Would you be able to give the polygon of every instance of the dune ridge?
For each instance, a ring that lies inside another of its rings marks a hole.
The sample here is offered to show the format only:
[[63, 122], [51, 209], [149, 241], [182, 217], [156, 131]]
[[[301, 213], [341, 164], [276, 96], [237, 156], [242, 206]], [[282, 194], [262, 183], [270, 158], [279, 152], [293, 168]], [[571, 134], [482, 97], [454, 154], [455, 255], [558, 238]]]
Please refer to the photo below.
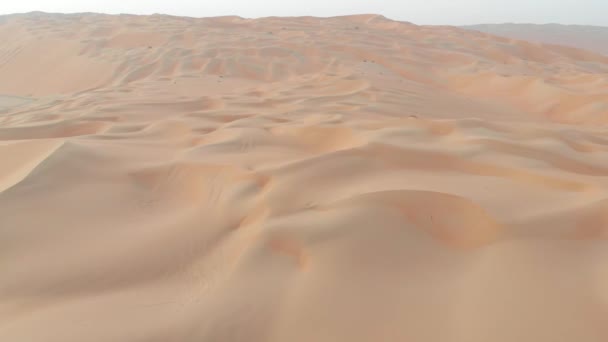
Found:
[[608, 274], [605, 267], [608, 220], [608, 57], [581, 50], [508, 39], [452, 27], [417, 26], [376, 15], [250, 19], [227, 17], [197, 19], [157, 15], [148, 16], [33, 13], [0, 17], [0, 248], [0, 341], [447, 341], [451, 342], [550, 341], [606, 341], [608, 333], [604, 323], [608, 306]]

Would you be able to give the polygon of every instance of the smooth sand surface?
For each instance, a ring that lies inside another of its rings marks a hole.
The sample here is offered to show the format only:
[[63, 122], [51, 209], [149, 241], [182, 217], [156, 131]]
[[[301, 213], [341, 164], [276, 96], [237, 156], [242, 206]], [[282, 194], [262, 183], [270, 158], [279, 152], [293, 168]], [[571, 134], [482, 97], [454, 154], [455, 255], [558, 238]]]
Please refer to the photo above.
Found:
[[450, 27], [422, 27], [370, 15], [322, 19], [309, 17], [248, 20], [235, 17], [197, 19], [162, 16], [50, 15], [38, 14], [0, 17], [0, 94], [36, 98], [32, 103], [6, 109], [0, 117], [0, 342], [289, 341], [544, 342], [608, 342], [608, 57], [573, 49], [512, 40]]
[[0, 110], [1, 111], [12, 108], [22, 105], [31, 101], [30, 99], [23, 97], [0, 95]]

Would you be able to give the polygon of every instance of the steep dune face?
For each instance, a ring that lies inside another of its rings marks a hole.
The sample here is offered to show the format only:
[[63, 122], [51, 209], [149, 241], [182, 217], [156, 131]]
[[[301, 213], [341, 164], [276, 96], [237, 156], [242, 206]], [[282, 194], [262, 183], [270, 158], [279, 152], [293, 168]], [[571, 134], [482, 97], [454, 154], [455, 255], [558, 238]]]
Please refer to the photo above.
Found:
[[254, 20], [231, 17], [200, 19], [161, 16], [51, 15], [38, 13], [0, 18], [0, 237], [0, 340], [5, 341], [468, 341], [607, 341], [608, 331], [604, 323], [608, 306], [607, 239], [608, 233], [608, 57], [579, 50], [517, 41], [449, 27], [422, 27], [370, 15], [329, 18], [269, 18]]

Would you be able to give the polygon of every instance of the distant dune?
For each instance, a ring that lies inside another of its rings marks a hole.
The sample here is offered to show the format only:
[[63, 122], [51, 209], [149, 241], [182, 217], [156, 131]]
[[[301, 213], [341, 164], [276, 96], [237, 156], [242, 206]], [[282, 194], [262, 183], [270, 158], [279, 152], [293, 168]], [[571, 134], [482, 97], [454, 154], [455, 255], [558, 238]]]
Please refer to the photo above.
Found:
[[543, 25], [529, 24], [486, 24], [482, 25], [463, 26], [463, 28], [476, 30], [488, 33], [511, 38], [550, 44], [555, 44], [584, 49], [608, 55], [608, 27], [594, 26], [572, 25], [548, 24]]
[[606, 342], [608, 333], [608, 57], [584, 50], [510, 39], [453, 27], [418, 26], [374, 15], [248, 19], [229, 17], [199, 19], [165, 16], [31, 14], [0, 16], [0, 341], [15, 342], [241, 342], [358, 342], [395, 341], [430, 342]]

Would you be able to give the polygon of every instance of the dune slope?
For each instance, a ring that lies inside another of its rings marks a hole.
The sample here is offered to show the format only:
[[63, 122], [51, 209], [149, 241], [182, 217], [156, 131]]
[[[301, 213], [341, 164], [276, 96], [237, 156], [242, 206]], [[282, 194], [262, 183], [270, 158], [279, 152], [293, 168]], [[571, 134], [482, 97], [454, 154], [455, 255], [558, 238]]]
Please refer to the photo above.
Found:
[[422, 342], [607, 341], [608, 297], [608, 57], [574, 49], [517, 41], [451, 27], [423, 27], [371, 15], [326, 18], [269, 18], [254, 20], [230, 17], [200, 19], [160, 16], [30, 14], [0, 17], [0, 241], [0, 340], [17, 342], [124, 341], [418, 341]]

